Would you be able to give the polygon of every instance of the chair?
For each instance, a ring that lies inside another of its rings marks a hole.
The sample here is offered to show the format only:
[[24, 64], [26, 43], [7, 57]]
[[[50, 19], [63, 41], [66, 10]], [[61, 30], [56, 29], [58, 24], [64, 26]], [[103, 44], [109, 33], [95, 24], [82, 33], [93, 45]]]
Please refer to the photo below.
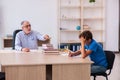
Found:
[[[93, 76], [94, 77], [94, 80], [96, 80], [96, 76], [103, 76], [106, 77], [106, 80], [108, 80], [108, 75], [110, 75], [111, 74], [111, 71], [113, 67], [114, 61], [115, 60], [115, 54], [112, 51], [104, 51], [106, 56], [107, 62], [108, 62], [108, 67], [107, 67], [107, 71], [106, 72], [102, 72], [102, 73], [91, 73], [91, 76]], [[108, 71], [108, 72], [107, 72]]]
[[0, 80], [5, 80], [5, 73], [4, 72], [0, 72]]
[[13, 51], [15, 48], [15, 39], [16, 35], [19, 31], [23, 31], [20, 29], [18, 29], [13, 32], [13, 36], [12, 47]]

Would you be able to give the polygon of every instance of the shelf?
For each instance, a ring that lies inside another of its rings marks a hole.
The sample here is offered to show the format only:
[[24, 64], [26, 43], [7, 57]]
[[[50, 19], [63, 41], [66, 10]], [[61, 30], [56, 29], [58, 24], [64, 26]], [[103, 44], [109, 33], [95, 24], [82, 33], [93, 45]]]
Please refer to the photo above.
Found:
[[61, 30], [59, 31], [66, 32], [80, 32], [82, 30]]
[[[80, 41], [63, 41], [65, 42], [61, 42], [60, 44], [80, 44]], [[104, 41], [97, 41], [100, 43], [104, 43]]]
[[94, 9], [97, 8], [95, 9], [100, 8], [105, 8], [102, 6], [83, 6], [83, 8], [89, 8]]
[[61, 20], [81, 20], [81, 18], [61, 18]]
[[91, 30], [89, 31], [96, 32], [103, 32], [105, 30]]
[[60, 7], [63, 9], [68, 8], [81, 8], [81, 6], [77, 5], [79, 6], [73, 5], [65, 5]]
[[91, 17], [87, 18], [84, 18], [84, 20], [104, 20], [104, 18], [98, 17], [94, 17], [90, 18]]
[[[92, 4], [91, 2], [90, 4], [88, 0], [59, 0], [60, 3], [59, 4], [58, 9], [59, 7], [58, 12], [59, 10], [58, 19], [58, 29], [59, 33], [58, 37], [60, 41], [59, 40], [59, 44], [66, 43], [71, 44], [71, 42], [74, 46], [75, 43], [80, 43], [80, 41], [76, 41], [76, 40], [80, 40], [78, 38], [79, 33], [80, 33], [85, 30], [89, 30], [93, 33], [94, 37], [94, 39], [98, 42], [102, 42], [104, 41], [105, 43], [105, 0], [96, 0], [96, 2]], [[78, 26], [80, 26], [80, 30], [76, 30], [77, 25]]]
[[7, 40], [11, 40], [13, 38], [11, 37], [5, 37], [2, 39]]
[[[84, 20], [104, 20], [104, 18], [98, 17], [92, 17], [90, 18], [89, 16], [88, 18], [84, 18]], [[61, 20], [81, 20], [81, 18], [61, 18]]]
[[72, 43], [70, 44], [75, 43], [80, 43], [80, 41], [72, 40], [67, 40], [69, 41], [64, 41], [60, 43], [63, 44], [67, 44]]
[[100, 30], [99, 28], [99, 30], [89, 29], [83, 29], [86, 30], [90, 30], [92, 32], [104, 32], [104, 30]]

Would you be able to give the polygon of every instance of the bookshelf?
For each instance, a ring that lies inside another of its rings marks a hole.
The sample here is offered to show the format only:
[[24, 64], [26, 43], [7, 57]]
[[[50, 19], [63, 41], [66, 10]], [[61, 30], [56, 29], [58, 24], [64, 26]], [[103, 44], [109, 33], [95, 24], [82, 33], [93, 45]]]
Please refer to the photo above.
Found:
[[[92, 3], [89, 2], [89, 0], [59, 0], [58, 3], [58, 29], [59, 35], [58, 39], [59, 43], [59, 48], [64, 48], [63, 45], [65, 45], [65, 47], [70, 48], [71, 45], [74, 46], [77, 44], [77, 46], [79, 45], [80, 47], [80, 42], [78, 36], [82, 31], [86, 30], [90, 30], [93, 34], [93, 38], [97, 41], [103, 43], [103, 47], [104, 46], [105, 40], [105, 24], [104, 26], [105, 22], [105, 0], [96, 0], [96, 2]], [[80, 28], [81, 29], [77, 30], [76, 26], [80, 26]]]

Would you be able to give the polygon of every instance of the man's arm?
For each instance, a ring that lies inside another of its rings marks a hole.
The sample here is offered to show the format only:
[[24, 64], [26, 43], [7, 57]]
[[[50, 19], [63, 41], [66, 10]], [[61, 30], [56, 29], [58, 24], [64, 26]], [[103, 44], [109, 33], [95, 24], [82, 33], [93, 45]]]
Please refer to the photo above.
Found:
[[39, 40], [46, 41], [44, 40], [49, 40], [50, 38], [47, 34], [43, 35], [37, 32], [36, 33], [37, 39]]
[[16, 35], [15, 42], [15, 48], [16, 50], [25, 52], [29, 52], [31, 50], [28, 48], [22, 48], [19, 35]]
[[15, 40], [15, 50], [17, 50], [21, 51], [22, 49], [21, 43], [20, 42], [20, 38], [18, 34], [17, 33]]

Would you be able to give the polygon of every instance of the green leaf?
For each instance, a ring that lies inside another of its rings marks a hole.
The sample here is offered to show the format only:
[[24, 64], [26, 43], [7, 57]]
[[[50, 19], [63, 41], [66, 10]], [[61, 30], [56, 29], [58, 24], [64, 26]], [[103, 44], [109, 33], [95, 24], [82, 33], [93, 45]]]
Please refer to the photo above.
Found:
[[89, 0], [90, 3], [95, 2], [95, 0]]

